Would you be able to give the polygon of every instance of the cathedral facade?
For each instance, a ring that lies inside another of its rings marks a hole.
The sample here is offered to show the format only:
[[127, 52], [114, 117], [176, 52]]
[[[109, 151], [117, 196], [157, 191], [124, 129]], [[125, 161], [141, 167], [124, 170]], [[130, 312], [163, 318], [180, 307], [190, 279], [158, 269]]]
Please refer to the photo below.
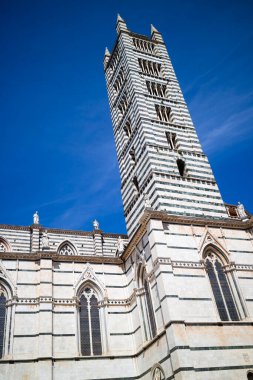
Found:
[[104, 67], [121, 180], [121, 190], [128, 235], [102, 232], [96, 219], [90, 232], [46, 228], [41, 225], [37, 211], [33, 217], [33, 224], [26, 227], [0, 224], [0, 380], [97, 380], [122, 379], [164, 380], [253, 379], [253, 219], [240, 203], [236, 206], [224, 204], [207, 157], [203, 152], [161, 34], [152, 25], [150, 37], [132, 33], [119, 15], [116, 26], [117, 38], [112, 52], [105, 50]]

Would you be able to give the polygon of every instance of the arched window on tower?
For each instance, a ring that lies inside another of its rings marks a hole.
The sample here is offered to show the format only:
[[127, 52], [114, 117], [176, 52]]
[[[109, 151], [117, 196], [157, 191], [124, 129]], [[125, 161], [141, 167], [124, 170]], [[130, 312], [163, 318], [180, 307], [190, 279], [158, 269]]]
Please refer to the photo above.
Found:
[[227, 274], [224, 269], [224, 264], [220, 257], [213, 250], [209, 250], [205, 258], [205, 265], [213, 293], [216, 304], [221, 321], [226, 321], [230, 320], [237, 321], [240, 319], [238, 310], [234, 296], [232, 290], [230, 286], [229, 281]]
[[143, 330], [145, 338], [145, 340], [149, 340], [154, 338], [155, 337], [157, 332], [155, 316], [152, 299], [150, 287], [147, 274], [144, 268], [142, 266], [139, 271], [139, 282], [138, 287], [143, 290], [140, 293], [140, 306], [141, 314], [143, 325]]
[[249, 372], [247, 375], [247, 379], [249, 380], [253, 380], [253, 372]]
[[80, 319], [80, 338], [81, 354], [84, 356], [101, 355], [102, 353], [101, 326], [100, 328], [100, 318], [98, 302], [98, 298], [96, 293], [92, 287], [88, 286], [85, 287], [80, 296], [80, 301], [79, 299], [80, 307], [79, 313]]

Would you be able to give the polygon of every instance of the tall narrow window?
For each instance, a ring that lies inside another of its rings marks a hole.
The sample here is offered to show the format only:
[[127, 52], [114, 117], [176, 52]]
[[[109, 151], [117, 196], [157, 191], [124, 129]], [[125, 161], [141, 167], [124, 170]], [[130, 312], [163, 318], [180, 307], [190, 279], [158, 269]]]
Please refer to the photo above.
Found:
[[136, 157], [135, 148], [133, 147], [129, 152], [129, 154], [131, 158], [135, 165], [136, 161]]
[[2, 357], [3, 356], [4, 342], [5, 329], [6, 313], [6, 298], [4, 294], [2, 293], [0, 296], [0, 357]]
[[249, 372], [247, 375], [247, 379], [249, 380], [253, 380], [253, 372]]
[[176, 135], [177, 137], [176, 133], [168, 132], [166, 132], [166, 136], [170, 149], [177, 149], [177, 142]]
[[82, 355], [86, 356], [97, 355], [101, 355], [102, 353], [101, 333], [100, 328], [100, 324], [98, 302], [97, 297], [92, 288], [87, 287], [84, 290], [82, 295], [80, 299], [80, 329], [81, 347], [81, 351]]
[[137, 177], [135, 176], [132, 181], [135, 187], [135, 188], [139, 194], [140, 188], [139, 190], [139, 185]]
[[125, 124], [124, 128], [123, 128], [128, 138], [131, 136], [132, 131], [131, 127], [131, 123], [130, 120], [127, 120], [126, 124]]
[[182, 178], [185, 174], [185, 162], [181, 159], [177, 159], [177, 164], [179, 173]]
[[171, 116], [171, 109], [172, 108], [161, 105], [155, 105], [156, 112], [158, 117], [160, 121], [169, 122], [170, 122]]
[[209, 253], [205, 261], [206, 268], [212, 289], [217, 307], [221, 320], [225, 321], [232, 320], [236, 321], [239, 320], [239, 317], [235, 302], [229, 285], [226, 273], [224, 271], [223, 266], [221, 262], [217, 256], [213, 253]]
[[150, 290], [149, 284], [146, 278], [145, 277], [143, 282], [145, 293], [147, 306], [148, 316], [148, 321], [151, 334], [151, 338], [154, 338], [156, 334], [156, 328], [155, 317], [153, 307]]

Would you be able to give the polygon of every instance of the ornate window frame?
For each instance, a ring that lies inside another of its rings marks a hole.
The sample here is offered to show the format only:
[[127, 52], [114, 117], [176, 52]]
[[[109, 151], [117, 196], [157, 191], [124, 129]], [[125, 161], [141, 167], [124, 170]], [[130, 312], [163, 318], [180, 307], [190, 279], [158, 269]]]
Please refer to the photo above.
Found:
[[[64, 241], [60, 243], [58, 247], [57, 252], [60, 256], [61, 255], [65, 256], [63, 255], [73, 256], [78, 254], [78, 252], [74, 244], [68, 240], [64, 240]], [[68, 246], [70, 250], [65, 253], [61, 251], [63, 250], [66, 245], [67, 248]]]
[[144, 341], [148, 341], [153, 339], [157, 334], [157, 324], [154, 307], [154, 303], [152, 298], [152, 294], [150, 286], [150, 282], [148, 276], [145, 265], [140, 261], [137, 265], [136, 277], [137, 281], [137, 288], [138, 286], [137, 295], [138, 295], [137, 300], [138, 309], [140, 310], [141, 320], [141, 326], [143, 338]]
[[[76, 302], [76, 326], [77, 346], [77, 350], [78, 356], [85, 356], [82, 354], [81, 339], [80, 312], [80, 301], [82, 296], [85, 293], [85, 289], [90, 288], [92, 294], [94, 294], [97, 299], [98, 304], [99, 318], [100, 327], [101, 345], [101, 355], [105, 355], [108, 351], [108, 345], [107, 322], [107, 295], [105, 287], [103, 283], [99, 279], [94, 272], [92, 267], [88, 264], [76, 283], [74, 287]], [[91, 351], [91, 355], [86, 356], [96, 356]]]
[[[228, 253], [222, 251], [222, 249], [212, 242], [212, 243], [206, 245], [203, 250], [202, 257], [204, 263], [206, 275], [209, 283], [212, 296], [217, 312], [219, 319], [223, 321], [238, 321], [246, 317], [246, 311], [235, 276], [232, 269], [232, 265], [229, 260]], [[216, 287], [216, 293], [215, 295], [214, 287]]]

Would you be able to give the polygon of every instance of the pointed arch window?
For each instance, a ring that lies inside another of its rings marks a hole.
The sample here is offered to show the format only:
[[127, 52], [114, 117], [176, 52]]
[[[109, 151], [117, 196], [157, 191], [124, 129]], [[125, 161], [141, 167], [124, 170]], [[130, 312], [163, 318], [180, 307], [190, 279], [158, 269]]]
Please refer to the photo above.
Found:
[[217, 255], [213, 252], [209, 252], [205, 259], [205, 263], [206, 269], [209, 279], [214, 296], [219, 315], [222, 321], [226, 321], [230, 320], [237, 321], [240, 319], [235, 300], [231, 289], [228, 280], [227, 275], [224, 271], [223, 263]]
[[177, 159], [177, 164], [179, 173], [182, 178], [185, 174], [185, 164], [184, 160], [180, 159]]
[[58, 250], [59, 254], [62, 255], [75, 255], [77, 254], [75, 249], [73, 245], [70, 242], [66, 241], [67, 242], [63, 242], [60, 246]]
[[4, 293], [2, 292], [0, 296], [0, 358], [2, 358], [4, 350], [4, 338], [5, 334], [6, 316], [6, 297]]
[[97, 296], [92, 287], [86, 287], [82, 293], [80, 299], [80, 313], [79, 311], [80, 319], [80, 333], [81, 353], [83, 356], [102, 355], [102, 346], [101, 333], [98, 300]]
[[0, 252], [6, 252], [11, 251], [10, 246], [7, 241], [4, 238], [0, 238]]
[[157, 334], [157, 330], [154, 310], [153, 305], [151, 292], [147, 274], [144, 268], [141, 265], [139, 269], [138, 281], [140, 289], [139, 298], [140, 315], [142, 321], [143, 333], [145, 340], [149, 340], [154, 338]]
[[153, 370], [152, 373], [152, 380], [165, 380], [165, 376], [164, 372], [160, 366], [156, 366]]

